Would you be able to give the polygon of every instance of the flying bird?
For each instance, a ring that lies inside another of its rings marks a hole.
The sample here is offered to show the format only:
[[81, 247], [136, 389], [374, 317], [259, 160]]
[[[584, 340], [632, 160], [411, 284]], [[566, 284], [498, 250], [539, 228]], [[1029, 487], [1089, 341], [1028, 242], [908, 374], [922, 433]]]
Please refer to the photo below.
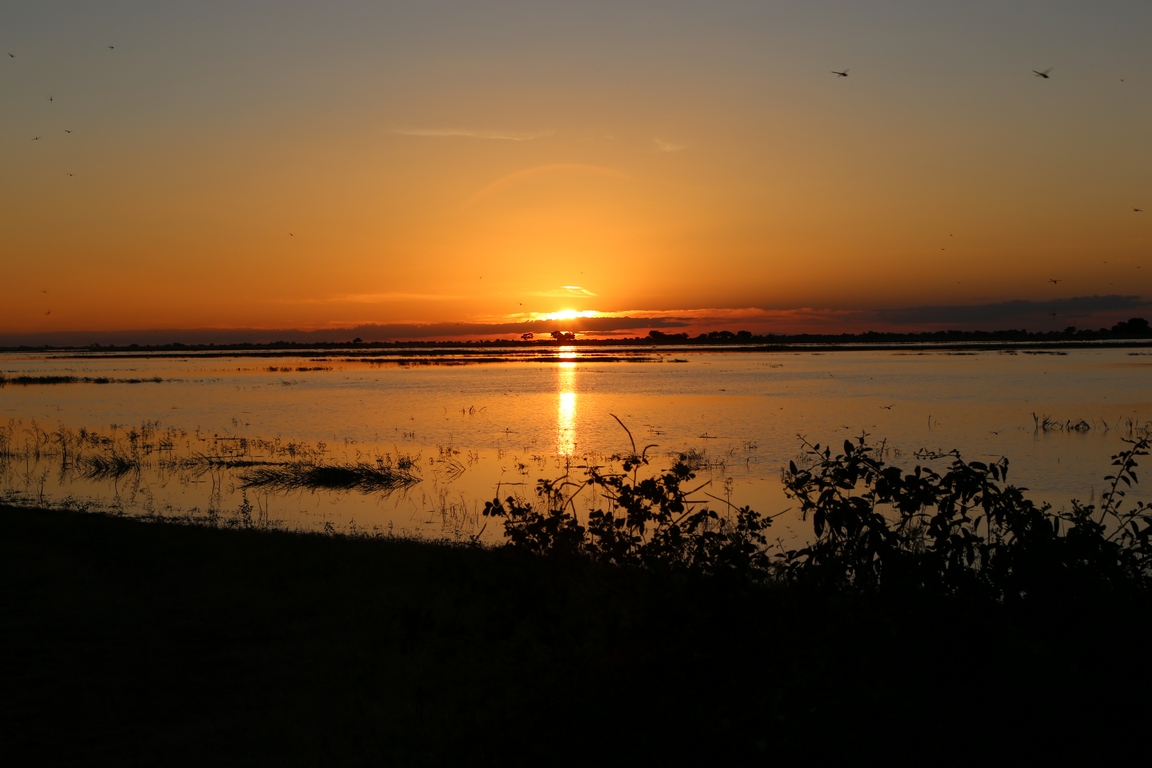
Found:
[[845, 69], [847, 70], [841, 71], [832, 71], [830, 72], [840, 77], [847, 77], [848, 75], [849, 70]]
[[114, 50], [114, 46], [110, 45], [106, 47], [111, 50]]
[[53, 102], [54, 100], [52, 96], [53, 95], [49, 95], [48, 99], [46, 99], [50, 102]]
[[73, 177], [74, 175], [74, 173], [69, 173], [67, 174], [69, 177]]
[[66, 133], [70, 134], [72, 131], [68, 129], [64, 129]]
[[1057, 284], [1062, 281], [1059, 279], [1050, 279], [1047, 281], [1053, 284]]
[[15, 58], [14, 54], [8, 53], [8, 54], [11, 58]]
[[1143, 212], [1143, 209], [1133, 207], [1133, 211], [1136, 212]]
[[41, 137], [39, 136], [35, 136], [37, 137], [34, 137], [30, 140], [35, 141], [40, 140]]
[[1032, 70], [1036, 76], [1045, 79], [1050, 79], [1049, 73], [1052, 69], [1050, 68], [1043, 71]]

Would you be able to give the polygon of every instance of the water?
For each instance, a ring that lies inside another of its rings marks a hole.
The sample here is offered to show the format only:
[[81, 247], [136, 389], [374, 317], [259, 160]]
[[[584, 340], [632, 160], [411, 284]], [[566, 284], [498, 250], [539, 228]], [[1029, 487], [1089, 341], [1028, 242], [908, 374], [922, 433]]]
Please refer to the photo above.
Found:
[[[537, 350], [499, 363], [499, 354], [465, 355], [410, 349], [403, 358], [380, 359], [345, 350], [273, 356], [191, 354], [169, 357], [8, 353], [0, 357], [4, 375], [108, 377], [112, 383], [10, 384], [0, 389], [0, 417], [11, 458], [0, 462], [0, 493], [17, 501], [114, 509], [128, 514], [209, 515], [235, 520], [246, 498], [257, 521], [289, 528], [380, 531], [436, 537], [499, 539], [499, 531], [480, 516], [484, 500], [515, 494], [531, 497], [537, 478], [554, 478], [588, 464], [607, 465], [633, 449], [625, 424], [640, 451], [647, 446], [654, 468], [665, 468], [682, 452], [698, 464], [699, 498], [718, 506], [724, 498], [772, 515], [790, 507], [779, 481], [781, 467], [804, 450], [804, 440], [834, 446], [867, 433], [869, 442], [884, 445], [888, 461], [910, 468], [918, 451], [942, 453], [956, 449], [968, 460], [1011, 459], [1009, 480], [1057, 506], [1098, 497], [1112, 456], [1152, 418], [1149, 353], [1105, 347], [1065, 351], [961, 351], [785, 352], [701, 351], [679, 348]], [[172, 457], [216, 456], [242, 445], [249, 459], [298, 458], [377, 465], [411, 459], [421, 482], [390, 493], [312, 490], [276, 493], [242, 488], [244, 467], [178, 468]], [[140, 471], [88, 480], [52, 448], [52, 435], [83, 428], [127, 447], [132, 438], [146, 449]], [[808, 526], [787, 512], [776, 521], [775, 536], [804, 537]], [[1062, 428], [1039, 429], [1035, 419], [1047, 416]]]

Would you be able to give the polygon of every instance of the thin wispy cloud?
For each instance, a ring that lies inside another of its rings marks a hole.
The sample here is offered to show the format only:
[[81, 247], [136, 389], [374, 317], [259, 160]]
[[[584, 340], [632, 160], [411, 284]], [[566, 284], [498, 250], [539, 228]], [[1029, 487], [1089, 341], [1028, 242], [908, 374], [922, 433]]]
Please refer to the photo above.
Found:
[[505, 189], [514, 186], [532, 178], [551, 175], [564, 175], [595, 176], [624, 179], [629, 178], [623, 173], [611, 168], [581, 164], [564, 163], [538, 166], [518, 171], [498, 179], [482, 188], [475, 193], [461, 206], [461, 211], [492, 196]]
[[413, 301], [456, 301], [465, 297], [454, 295], [396, 292], [385, 292], [381, 293], [347, 294], [340, 294], [323, 297], [312, 297], [296, 299], [286, 299], [277, 301], [274, 303], [305, 304], [361, 303], [366, 304], [374, 304]]
[[467, 138], [512, 141], [529, 141], [547, 137], [555, 133], [554, 129], [530, 132], [522, 132], [452, 128], [417, 128], [394, 128], [391, 132], [401, 135], [435, 138]]
[[536, 297], [555, 298], [585, 298], [598, 295], [580, 286], [561, 286], [555, 289], [531, 292], [526, 293], [525, 295]]
[[688, 146], [667, 141], [657, 137], [653, 139], [655, 151], [661, 153], [677, 153], [686, 150]]

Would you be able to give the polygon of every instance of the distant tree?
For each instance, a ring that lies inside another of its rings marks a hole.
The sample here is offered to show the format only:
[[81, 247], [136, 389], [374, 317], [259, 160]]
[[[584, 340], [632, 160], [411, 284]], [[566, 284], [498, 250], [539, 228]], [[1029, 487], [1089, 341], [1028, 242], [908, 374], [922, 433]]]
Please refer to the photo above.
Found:
[[524, 341], [528, 341], [533, 340], [534, 334], [530, 332], [526, 332], [521, 335], [521, 339]]
[[551, 332], [551, 336], [554, 340], [566, 342], [575, 340], [575, 333], [569, 332], [563, 332], [558, 330]]
[[362, 343], [362, 339], [359, 337], [357, 337], [353, 339], [352, 343], [354, 344], [358, 344]]
[[1122, 321], [1114, 325], [1111, 329], [1112, 334], [1123, 336], [1147, 336], [1151, 333], [1148, 320], [1141, 318], [1133, 318], [1127, 321]]

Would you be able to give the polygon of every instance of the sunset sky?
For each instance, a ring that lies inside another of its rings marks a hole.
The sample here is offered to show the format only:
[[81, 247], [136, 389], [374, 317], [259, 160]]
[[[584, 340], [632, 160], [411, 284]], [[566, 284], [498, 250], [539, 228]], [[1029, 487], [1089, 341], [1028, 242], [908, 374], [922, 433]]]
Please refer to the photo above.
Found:
[[[1131, 0], [910, 1], [515, 2], [511, 1], [331, 2], [202, 1], [5, 3], [0, 17], [0, 343], [269, 339], [291, 329], [384, 339], [510, 336], [524, 328], [589, 330], [609, 335], [725, 329], [770, 332], [1098, 327], [1152, 310], [1152, 2]], [[524, 322], [564, 310], [568, 315], [526, 327]]]

